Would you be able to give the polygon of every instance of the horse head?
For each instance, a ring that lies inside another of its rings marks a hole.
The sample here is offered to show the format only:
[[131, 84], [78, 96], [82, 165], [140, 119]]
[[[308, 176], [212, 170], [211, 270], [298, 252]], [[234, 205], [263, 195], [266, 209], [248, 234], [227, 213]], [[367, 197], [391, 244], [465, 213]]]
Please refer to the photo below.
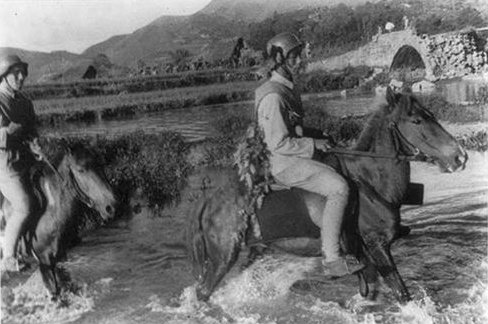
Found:
[[108, 220], [114, 216], [117, 202], [114, 194], [101, 165], [97, 160], [96, 156], [92, 150], [88, 149], [83, 146], [78, 144], [68, 148], [63, 160], [69, 170], [68, 175], [75, 189], [78, 198], [89, 207], [95, 209], [101, 216], [104, 221]]
[[395, 140], [402, 149], [409, 151], [414, 155], [420, 154], [437, 164], [443, 172], [453, 172], [460, 168], [464, 169], [468, 158], [467, 154], [457, 140], [442, 127], [432, 113], [425, 107], [413, 95], [396, 93], [388, 86], [386, 97], [390, 114], [390, 129]]

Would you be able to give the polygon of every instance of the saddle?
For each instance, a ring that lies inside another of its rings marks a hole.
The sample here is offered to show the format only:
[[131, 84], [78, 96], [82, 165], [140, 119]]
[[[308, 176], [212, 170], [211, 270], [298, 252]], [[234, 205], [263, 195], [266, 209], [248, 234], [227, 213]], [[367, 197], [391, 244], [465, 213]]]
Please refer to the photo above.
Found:
[[281, 238], [304, 237], [320, 238], [320, 229], [313, 222], [310, 218], [303, 197], [300, 193], [300, 189], [292, 188], [272, 191], [265, 197], [262, 207], [255, 212], [260, 226], [262, 242], [270, 242]]

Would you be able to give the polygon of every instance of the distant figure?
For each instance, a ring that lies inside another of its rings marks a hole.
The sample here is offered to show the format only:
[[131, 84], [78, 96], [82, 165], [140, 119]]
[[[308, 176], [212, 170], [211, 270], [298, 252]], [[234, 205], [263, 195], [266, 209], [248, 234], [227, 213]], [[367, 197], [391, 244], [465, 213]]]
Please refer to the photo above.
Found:
[[82, 77], [82, 79], [95, 79], [97, 75], [97, 71], [92, 64], [91, 66], [90, 64]]
[[239, 66], [240, 59], [241, 55], [241, 50], [246, 47], [245, 46], [244, 40], [241, 36], [240, 38], [238, 38], [237, 42], [234, 48], [230, 57], [230, 61], [233, 67], [236, 68]]
[[404, 27], [405, 30], [409, 28], [409, 20], [407, 16], [403, 16], [402, 21], [403, 19]]
[[377, 42], [382, 33], [382, 27], [380, 26], [378, 26], [378, 29], [377, 34], [373, 35], [372, 40], [372, 41]]
[[306, 59], [310, 59], [312, 54], [311, 52], [312, 52], [311, 46], [310, 42], [306, 42], [305, 44], [304, 51], [304, 55]]
[[385, 29], [387, 32], [391, 32], [395, 27], [395, 25], [391, 22], [387, 22], [385, 25]]

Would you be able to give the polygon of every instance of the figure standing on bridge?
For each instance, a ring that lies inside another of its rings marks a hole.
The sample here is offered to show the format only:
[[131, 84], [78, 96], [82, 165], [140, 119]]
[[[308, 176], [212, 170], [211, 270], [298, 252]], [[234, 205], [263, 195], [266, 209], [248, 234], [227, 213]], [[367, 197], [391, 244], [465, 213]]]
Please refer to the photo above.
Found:
[[303, 44], [296, 36], [290, 33], [282, 33], [272, 38], [267, 45], [267, 53], [274, 62], [270, 79], [256, 90], [255, 106], [258, 123], [264, 133], [264, 140], [270, 152], [271, 173], [276, 181], [287, 186], [301, 188], [327, 197], [327, 202], [322, 214], [322, 218], [313, 220], [321, 229], [324, 275], [338, 277], [357, 272], [364, 267], [353, 257], [341, 255], [339, 244], [342, 222], [349, 195], [349, 189], [346, 180], [332, 168], [311, 158], [316, 150], [326, 151], [331, 147], [321, 131], [308, 130], [303, 127], [303, 111], [301, 99], [294, 83], [294, 78], [298, 72], [300, 67]]
[[17, 55], [8, 55], [0, 59], [0, 194], [11, 203], [11, 211], [5, 229], [5, 238], [2, 248], [3, 255], [1, 271], [19, 271], [16, 253], [18, 241], [30, 212], [31, 202], [30, 190], [27, 179], [28, 172], [34, 162], [34, 152], [40, 152], [40, 148], [37, 140], [36, 119], [32, 101], [20, 92], [27, 76], [28, 63], [23, 62]]

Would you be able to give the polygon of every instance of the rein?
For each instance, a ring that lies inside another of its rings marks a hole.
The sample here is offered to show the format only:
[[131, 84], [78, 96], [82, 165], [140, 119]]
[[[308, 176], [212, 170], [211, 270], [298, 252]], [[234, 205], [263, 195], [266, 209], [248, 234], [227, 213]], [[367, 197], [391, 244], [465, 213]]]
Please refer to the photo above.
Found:
[[362, 151], [343, 149], [337, 148], [333, 148], [328, 150], [327, 149], [326, 153], [332, 153], [342, 155], [348, 155], [366, 157], [377, 158], [397, 160], [410, 161], [415, 161], [419, 158], [416, 156], [403, 155], [397, 154], [399, 155], [394, 155], [380, 154]]
[[329, 149], [326, 153], [332, 153], [342, 155], [348, 155], [366, 157], [386, 159], [405, 161], [422, 161], [429, 160], [428, 156], [424, 154], [414, 145], [408, 141], [398, 128], [396, 122], [391, 121], [388, 126], [394, 141], [395, 151], [398, 152], [400, 151], [400, 146], [406, 146], [412, 153], [411, 155], [401, 154], [381, 154], [369, 152], [336, 148]]
[[82, 202], [90, 208], [92, 208], [94, 204], [92, 200], [82, 191], [72, 171], [70, 169], [69, 171], [69, 175], [70, 181], [71, 181], [74, 188], [75, 194], [76, 197]]

